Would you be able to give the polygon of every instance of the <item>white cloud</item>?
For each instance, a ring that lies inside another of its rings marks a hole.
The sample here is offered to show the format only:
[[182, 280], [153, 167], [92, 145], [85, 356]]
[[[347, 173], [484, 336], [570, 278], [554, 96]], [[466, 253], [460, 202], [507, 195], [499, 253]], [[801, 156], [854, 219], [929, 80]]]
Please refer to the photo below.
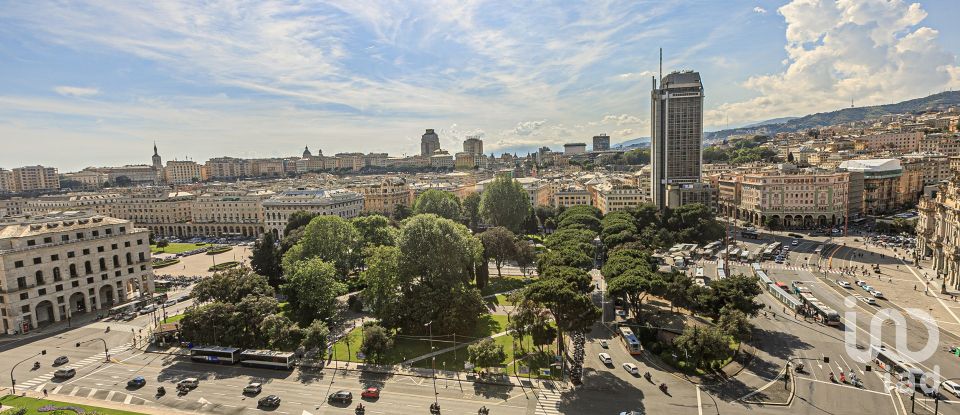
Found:
[[536, 121], [523, 121], [518, 123], [513, 132], [518, 135], [525, 136], [530, 135], [542, 127], [547, 122], [544, 120], [540, 120]]
[[753, 11], [756, 13], [761, 14], [766, 14], [767, 12], [768, 11], [764, 8], [759, 6], [755, 7], [754, 7]]
[[605, 124], [615, 124], [619, 126], [626, 124], [634, 124], [644, 121], [636, 116], [625, 114], [621, 114], [619, 115], [605, 115], [601, 122]]
[[726, 116], [738, 122], [756, 121], [787, 115], [800, 115], [846, 107], [852, 98], [859, 105], [873, 105], [920, 97], [960, 85], [954, 55], [943, 50], [938, 44], [938, 31], [920, 25], [927, 13], [917, 3], [907, 4], [901, 0], [883, 1], [840, 0], [836, 1], [812, 0], [794, 0], [777, 10], [785, 19], [788, 58], [784, 72], [750, 77], [743, 85], [757, 92], [759, 96], [742, 102], [726, 103], [707, 113], [707, 124], [722, 125]]
[[73, 97], [85, 97], [97, 95], [101, 92], [96, 88], [87, 87], [65, 86], [58, 86], [53, 89], [56, 93], [64, 96]]

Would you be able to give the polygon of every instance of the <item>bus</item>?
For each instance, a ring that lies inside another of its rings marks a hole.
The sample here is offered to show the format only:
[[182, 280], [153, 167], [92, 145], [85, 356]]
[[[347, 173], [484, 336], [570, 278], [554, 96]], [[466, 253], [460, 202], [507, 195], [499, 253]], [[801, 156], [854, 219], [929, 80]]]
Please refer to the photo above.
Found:
[[924, 372], [911, 364], [897, 352], [887, 349], [882, 345], [870, 345], [871, 355], [875, 356], [874, 360], [880, 368], [890, 373], [897, 375], [898, 380], [903, 381], [909, 381], [913, 386], [923, 382]]
[[239, 359], [240, 349], [231, 347], [209, 346], [198, 346], [190, 349], [191, 360], [199, 362], [225, 364], [233, 364], [237, 363]]
[[814, 314], [816, 320], [826, 325], [835, 326], [840, 324], [840, 314], [820, 301], [809, 292], [799, 292], [802, 303]]
[[726, 278], [726, 271], [724, 267], [724, 261], [722, 260], [718, 260], [717, 263], [717, 271], [716, 271], [718, 279], [722, 279]]
[[629, 354], [633, 355], [637, 355], [641, 354], [642, 350], [641, 344], [637, 338], [629, 327], [621, 326], [619, 329], [619, 334], [620, 332], [622, 342]]
[[135, 313], [137, 309], [135, 302], [129, 302], [124, 304], [112, 307], [108, 312], [108, 316], [117, 316], [122, 315], [128, 313]]
[[822, 244], [818, 245], [814, 252], [818, 255], [821, 254], [824, 248], [824, 246], [825, 245]]
[[741, 231], [741, 236], [745, 239], [758, 239], [760, 238], [759, 233], [755, 230], [745, 230]]
[[289, 352], [284, 352], [265, 350], [251, 350], [243, 350], [240, 354], [239, 359], [242, 366], [287, 370], [293, 369], [293, 360], [294, 354]]

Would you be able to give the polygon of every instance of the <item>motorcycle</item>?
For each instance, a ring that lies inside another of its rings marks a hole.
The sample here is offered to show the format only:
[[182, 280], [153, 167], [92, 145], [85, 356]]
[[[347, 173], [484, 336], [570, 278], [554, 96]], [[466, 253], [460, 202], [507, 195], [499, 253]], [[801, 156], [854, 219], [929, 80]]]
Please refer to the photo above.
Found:
[[38, 370], [40, 368], [40, 364], [39, 362], [35, 362], [33, 366], [33, 370]]
[[165, 395], [165, 388], [161, 386], [157, 388], [157, 397]]
[[798, 364], [795, 368], [795, 372], [798, 373], [804, 373], [804, 365], [802, 364]]
[[667, 389], [668, 389], [667, 385], [665, 383], [661, 383], [659, 386], [659, 388], [663, 393], [667, 393]]
[[362, 404], [358, 404], [355, 410], [355, 413], [358, 415], [363, 415], [365, 412], [365, 408]]
[[846, 376], [842, 373], [840, 373], [840, 379], [841, 383], [847, 383], [846, 378]]
[[105, 332], [110, 332], [110, 326], [107, 326]]
[[434, 403], [430, 405], [430, 410], [431, 414], [440, 414], [440, 408], [439, 404], [435, 403]]
[[488, 415], [489, 413], [489, 409], [484, 406], [478, 410], [478, 415]]
[[647, 381], [650, 381], [652, 377], [650, 373], [649, 372], [645, 372], [644, 377]]
[[835, 377], [833, 372], [830, 372], [829, 376], [829, 380], [832, 382], [835, 382]]

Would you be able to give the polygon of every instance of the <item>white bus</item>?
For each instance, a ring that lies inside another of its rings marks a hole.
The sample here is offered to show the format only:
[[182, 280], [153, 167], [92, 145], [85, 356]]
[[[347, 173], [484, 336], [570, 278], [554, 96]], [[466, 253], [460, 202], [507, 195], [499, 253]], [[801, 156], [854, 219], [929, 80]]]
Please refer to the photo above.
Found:
[[239, 359], [241, 364], [245, 366], [254, 367], [289, 370], [293, 368], [293, 360], [294, 354], [289, 352], [284, 352], [265, 350], [252, 350], [241, 351]]

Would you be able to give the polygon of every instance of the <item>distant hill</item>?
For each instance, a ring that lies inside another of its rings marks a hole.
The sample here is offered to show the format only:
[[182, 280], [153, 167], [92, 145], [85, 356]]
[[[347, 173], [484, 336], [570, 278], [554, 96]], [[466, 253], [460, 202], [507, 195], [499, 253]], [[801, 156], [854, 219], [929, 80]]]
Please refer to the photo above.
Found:
[[752, 123], [738, 128], [752, 128], [767, 125], [778, 124], [782, 124], [787, 122], [791, 120], [799, 118], [800, 117], [783, 117], [779, 118], [776, 118], [759, 122]]
[[960, 91], [949, 91], [931, 95], [923, 98], [919, 98], [892, 104], [862, 107], [847, 108], [830, 112], [817, 113], [797, 118], [789, 119], [781, 123], [765, 123], [761, 125], [756, 125], [705, 133], [705, 140], [723, 139], [732, 135], [751, 134], [773, 134], [781, 132], [791, 132], [825, 126], [866, 120], [889, 114], [914, 113], [920, 113], [932, 110], [943, 110], [951, 106], [960, 106]]
[[612, 148], [621, 149], [640, 147], [645, 147], [649, 146], [650, 142], [650, 137], [641, 137], [627, 140], [622, 142], [610, 145]]

